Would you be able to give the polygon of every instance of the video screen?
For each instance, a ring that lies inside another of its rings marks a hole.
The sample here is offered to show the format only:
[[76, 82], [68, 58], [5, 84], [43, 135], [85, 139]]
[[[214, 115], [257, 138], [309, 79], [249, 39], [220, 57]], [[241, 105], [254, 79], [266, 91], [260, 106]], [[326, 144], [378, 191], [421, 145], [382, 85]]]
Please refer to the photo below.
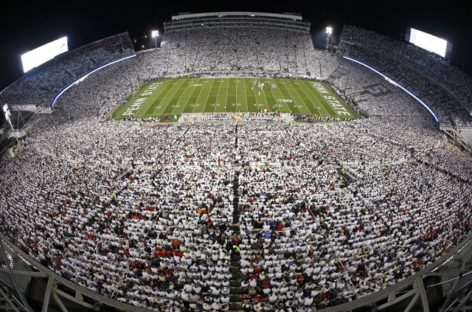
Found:
[[50, 60], [56, 56], [60, 54], [68, 51], [68, 41], [66, 36], [61, 38], [60, 38], [21, 55], [21, 59], [23, 68], [23, 72], [25, 73], [34, 68]]
[[440, 38], [419, 30], [411, 28], [409, 38], [406, 39], [413, 44], [424, 49], [437, 54], [443, 57], [447, 57], [446, 56], [448, 45], [448, 41], [444, 39]]

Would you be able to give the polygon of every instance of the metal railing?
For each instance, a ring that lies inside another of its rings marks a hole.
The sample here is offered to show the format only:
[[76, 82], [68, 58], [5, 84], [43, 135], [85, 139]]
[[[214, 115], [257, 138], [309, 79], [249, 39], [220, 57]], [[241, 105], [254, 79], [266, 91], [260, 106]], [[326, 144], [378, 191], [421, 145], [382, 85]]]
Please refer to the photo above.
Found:
[[[472, 297], [472, 236], [471, 234], [448, 253], [429, 265], [419, 272], [390, 287], [370, 295], [365, 296], [350, 302], [323, 309], [324, 312], [331, 312], [352, 311], [357, 309], [368, 308], [381, 311], [408, 300], [408, 305], [404, 308], [394, 310], [408, 312], [418, 305], [420, 299], [423, 311], [430, 311], [430, 305], [434, 298], [428, 295], [427, 289], [441, 288], [443, 293], [442, 302], [442, 307], [437, 307], [433, 310], [446, 312], [453, 311], [464, 311], [459, 305], [464, 303]], [[32, 278], [47, 279], [47, 284], [44, 292], [41, 311], [47, 312], [52, 298], [57, 306], [64, 312], [69, 311], [63, 299], [67, 302], [77, 304], [87, 311], [99, 311], [105, 306], [120, 311], [128, 311], [145, 312], [150, 310], [117, 301], [74, 283], [62, 277], [41, 264], [12, 243], [0, 232], [0, 247], [16, 254], [24, 261], [31, 270], [15, 270], [0, 267], [0, 272], [9, 273], [13, 276], [27, 276]], [[440, 281], [429, 285], [424, 279], [434, 276], [438, 277]], [[30, 311], [27, 306], [20, 308], [11, 308], [12, 311]], [[0, 296], [0, 300], [4, 292], [3, 287]], [[17, 298], [17, 303], [21, 302], [21, 298]], [[444, 288], [447, 283], [450, 287]], [[462, 295], [459, 300], [458, 295]]]

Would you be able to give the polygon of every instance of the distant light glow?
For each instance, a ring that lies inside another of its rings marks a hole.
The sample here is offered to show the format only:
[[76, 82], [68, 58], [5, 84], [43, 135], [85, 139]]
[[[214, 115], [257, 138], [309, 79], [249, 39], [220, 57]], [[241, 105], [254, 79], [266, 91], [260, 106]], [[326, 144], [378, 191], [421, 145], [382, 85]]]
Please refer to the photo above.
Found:
[[390, 78], [373, 68], [366, 64], [352, 58], [345, 56], [343, 56], [343, 58], [356, 63], [367, 68], [381, 76], [390, 83], [397, 87], [401, 89], [413, 98], [428, 110], [433, 117], [436, 122], [439, 123], [439, 119], [438, 118], [435, 114], [429, 107], [429, 106], [416, 96], [408, 90]]
[[60, 93], [56, 95], [50, 105], [54, 109], [56, 105], [59, 98], [68, 90], [75, 85], [78, 84], [94, 73], [100, 70], [109, 66], [125, 60], [131, 58], [136, 57], [136, 54], [129, 56], [113, 61], [98, 68], [86, 74], [72, 83], [61, 91]]
[[41, 46], [35, 49], [25, 53], [21, 55], [21, 59], [23, 68], [23, 72], [25, 73], [34, 68], [52, 59], [56, 56], [63, 53], [68, 51], [68, 41], [67, 36], [65, 36]]
[[435, 53], [445, 58], [448, 43], [447, 40], [440, 38], [419, 30], [412, 28], [410, 30], [410, 35], [409, 42], [428, 51]]
[[327, 26], [326, 29], [326, 34], [331, 35], [333, 31], [333, 28], [331, 26]]

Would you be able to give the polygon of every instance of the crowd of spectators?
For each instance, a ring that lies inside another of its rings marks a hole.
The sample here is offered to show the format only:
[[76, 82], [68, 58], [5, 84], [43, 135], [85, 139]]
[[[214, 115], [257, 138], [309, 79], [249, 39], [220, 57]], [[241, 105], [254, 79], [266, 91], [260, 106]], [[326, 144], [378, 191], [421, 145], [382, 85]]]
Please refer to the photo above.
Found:
[[97, 41], [65, 53], [56, 57], [52, 60], [28, 72], [0, 92], [0, 102], [16, 105], [29, 104], [46, 107], [50, 105], [54, 97], [66, 87], [88, 73], [98, 68], [111, 62], [127, 56], [133, 55], [134, 51], [131, 40], [127, 33], [123, 33]]
[[471, 104], [472, 94], [472, 79], [458, 68], [450, 65], [446, 59], [432, 52], [429, 52], [410, 43], [402, 43], [397, 40], [363, 29], [350, 25], [346, 25], [343, 29], [342, 35], [344, 40], [352, 43], [361, 45], [368, 49], [381, 51], [400, 61], [405, 63], [413, 68], [425, 76], [430, 78], [453, 94], [460, 102], [465, 107], [470, 111], [472, 108]]
[[[251, 310], [267, 310], [286, 309], [290, 307], [321, 308], [345, 302], [385, 288], [416, 272], [442, 255], [471, 231], [472, 220], [467, 217], [472, 207], [470, 185], [471, 169], [470, 158], [451, 148], [446, 148], [444, 140], [433, 128], [420, 129], [414, 122], [404, 125], [403, 121], [380, 118], [325, 125], [318, 124], [287, 127], [244, 126], [240, 128], [240, 151], [243, 164], [240, 187], [241, 199], [241, 273], [244, 277], [241, 287], [246, 290], [245, 307]], [[340, 173], [340, 163], [348, 164], [360, 179], [347, 181]]]
[[[361, 115], [370, 116], [394, 116], [398, 117], [402, 116], [406, 118], [418, 117], [418, 121], [421, 122], [429, 112], [408, 95], [402, 92], [398, 92], [398, 88], [389, 83], [385, 79], [369, 70], [359, 65], [347, 60], [340, 60], [338, 66], [328, 79], [334, 89], [349, 102], [350, 102]], [[432, 115], [428, 119], [433, 120]]]
[[94, 123], [84, 119], [70, 122], [44, 136], [27, 139], [25, 152], [3, 165], [6, 170], [2, 176], [2, 206], [1, 229], [20, 247], [63, 276], [83, 286], [115, 299], [139, 306], [160, 309], [166, 307], [186, 309], [211, 305], [214, 310], [228, 308], [230, 275], [229, 266], [232, 232], [229, 223], [232, 210], [232, 158], [231, 126], [202, 126], [189, 129], [177, 127], [162, 127], [132, 122]]
[[422, 49], [409, 44], [400, 42], [373, 32], [347, 25], [342, 30], [339, 46], [338, 54], [348, 56], [365, 63], [382, 72], [408, 89], [421, 99], [425, 101], [439, 117], [441, 124], [454, 126], [468, 126], [472, 125], [470, 101], [469, 101], [472, 88], [472, 80], [457, 69]]
[[[77, 118], [57, 124], [52, 115], [50, 123], [27, 138], [25, 150], [16, 157], [1, 161], [0, 227], [18, 246], [64, 277], [107, 296], [138, 306], [159, 309], [175, 308], [228, 309], [230, 297], [230, 260], [236, 240], [241, 258], [241, 286], [243, 307], [248, 310], [325, 307], [348, 301], [382, 289], [416, 272], [445, 253], [471, 231], [471, 197], [472, 169], [468, 158], [449, 144], [434, 128], [399, 118], [373, 117], [350, 122], [301, 124], [248, 120], [243, 118], [236, 133], [233, 122], [163, 125], [147, 122], [106, 122], [96, 117]], [[238, 159], [241, 167], [238, 189], [241, 231], [238, 235], [232, 228], [234, 159]], [[347, 165], [360, 178], [347, 181], [340, 172], [340, 164]]]
[[181, 74], [186, 73], [224, 71], [230, 72], [247, 71], [265, 73], [283, 73], [297, 75], [304, 75], [320, 79], [326, 78], [334, 69], [336, 62], [336, 57], [326, 52], [314, 49], [309, 31], [274, 30], [270, 28], [252, 28], [235, 27], [231, 28], [199, 28], [188, 31], [169, 32], [165, 35], [160, 49], [167, 51], [169, 58], [167, 65], [167, 72]]

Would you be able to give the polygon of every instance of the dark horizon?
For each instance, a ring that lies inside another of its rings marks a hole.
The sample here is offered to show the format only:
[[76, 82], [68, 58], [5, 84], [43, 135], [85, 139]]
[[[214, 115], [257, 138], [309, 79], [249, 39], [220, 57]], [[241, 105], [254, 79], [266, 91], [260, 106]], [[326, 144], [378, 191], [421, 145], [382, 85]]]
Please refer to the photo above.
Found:
[[132, 38], [145, 36], [151, 29], [156, 28], [162, 31], [162, 23], [180, 12], [248, 11], [281, 13], [288, 12], [299, 13], [312, 24], [312, 35], [323, 32], [327, 25], [331, 25], [338, 34], [343, 24], [350, 24], [378, 32], [402, 41], [407, 27], [414, 27], [441, 37], [452, 42], [453, 46], [450, 62], [472, 76], [472, 60], [468, 56], [468, 51], [472, 48], [472, 44], [469, 40], [471, 33], [465, 4], [456, 3], [452, 5], [445, 2], [433, 1], [426, 4], [403, 1], [348, 1], [344, 0], [326, 1], [313, 1], [309, 3], [297, 0], [284, 3], [275, 3], [269, 7], [267, 3], [253, 2], [249, 4], [243, 2], [237, 3], [224, 3], [213, 1], [203, 1], [195, 2], [177, 1], [166, 3], [158, 3], [154, 1], [137, 1], [123, 0], [114, 2], [105, 1], [97, 2], [83, 1], [79, 3], [47, 1], [37, 2], [16, 2], [9, 5], [7, 10], [2, 10], [0, 21], [1, 28], [5, 33], [2, 37], [2, 48], [0, 52], [1, 71], [0, 82], [0, 91], [22, 75], [20, 55], [25, 52], [65, 35], [69, 36], [69, 46], [70, 50], [99, 39], [128, 30]]

